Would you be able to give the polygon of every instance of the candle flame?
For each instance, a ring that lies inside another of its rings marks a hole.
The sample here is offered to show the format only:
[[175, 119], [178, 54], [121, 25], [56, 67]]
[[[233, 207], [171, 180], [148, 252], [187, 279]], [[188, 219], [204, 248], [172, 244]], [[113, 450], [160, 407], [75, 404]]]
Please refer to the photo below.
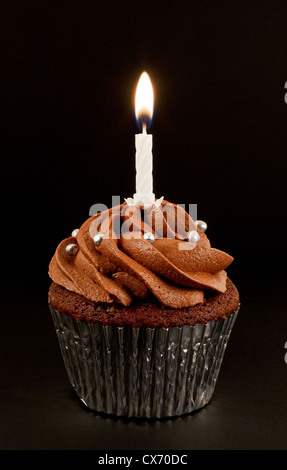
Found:
[[142, 119], [143, 120], [147, 119], [150, 120], [152, 119], [153, 111], [154, 100], [154, 96], [152, 84], [148, 74], [145, 72], [143, 72], [140, 77], [137, 85], [135, 97], [135, 111], [136, 119], [138, 120]]

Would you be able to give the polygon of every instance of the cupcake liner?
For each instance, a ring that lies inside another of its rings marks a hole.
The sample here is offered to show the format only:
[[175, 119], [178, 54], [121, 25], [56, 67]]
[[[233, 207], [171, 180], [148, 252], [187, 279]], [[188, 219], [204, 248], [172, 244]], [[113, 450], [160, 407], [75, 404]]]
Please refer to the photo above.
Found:
[[141, 327], [137, 329], [130, 327], [102, 326], [98, 323], [90, 324], [83, 321], [77, 322], [71, 317], [58, 312], [50, 306], [51, 311], [64, 363], [71, 383], [81, 400], [89, 409], [118, 416], [145, 418], [161, 418], [174, 417], [193, 412], [208, 404], [213, 394], [224, 354], [239, 308], [225, 318], [212, 322], [190, 326], [163, 328], [155, 328]]

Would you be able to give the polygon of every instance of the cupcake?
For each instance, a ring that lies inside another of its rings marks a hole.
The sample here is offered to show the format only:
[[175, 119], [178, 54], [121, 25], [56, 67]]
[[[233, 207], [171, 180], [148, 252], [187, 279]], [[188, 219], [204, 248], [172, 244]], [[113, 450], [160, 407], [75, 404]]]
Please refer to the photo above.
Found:
[[49, 304], [66, 370], [72, 386], [80, 399], [89, 409], [118, 416], [145, 418], [163, 418], [179, 416], [199, 409], [209, 403], [214, 391], [227, 343], [239, 310], [239, 293], [226, 271], [234, 259], [229, 254], [212, 247], [206, 233], [206, 223], [195, 220], [181, 207], [164, 200], [147, 208], [129, 206], [127, 202], [89, 217], [72, 235], [59, 244], [49, 265], [49, 275], [52, 281], [49, 291]]

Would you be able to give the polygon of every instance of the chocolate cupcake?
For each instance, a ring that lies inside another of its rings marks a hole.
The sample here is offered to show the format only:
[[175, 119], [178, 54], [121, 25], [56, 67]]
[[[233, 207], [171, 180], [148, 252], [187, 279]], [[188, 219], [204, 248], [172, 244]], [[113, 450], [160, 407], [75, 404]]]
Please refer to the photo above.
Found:
[[212, 397], [227, 343], [239, 309], [239, 295], [235, 286], [227, 276], [226, 270], [233, 260], [231, 256], [211, 246], [206, 234], [204, 224], [195, 222], [182, 208], [163, 200], [159, 205], [155, 204], [145, 210], [139, 207], [131, 207], [126, 203], [90, 217], [73, 235], [60, 243], [50, 263], [49, 274], [52, 281], [49, 293], [49, 303], [66, 369], [70, 380], [79, 397], [90, 409], [119, 416], [154, 418], [178, 416], [194, 411], [206, 405]]

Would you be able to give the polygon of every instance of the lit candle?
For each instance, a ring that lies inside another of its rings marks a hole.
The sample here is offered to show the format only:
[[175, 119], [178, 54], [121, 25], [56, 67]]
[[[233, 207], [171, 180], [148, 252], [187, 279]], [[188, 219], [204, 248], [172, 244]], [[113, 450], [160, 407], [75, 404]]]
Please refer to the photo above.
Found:
[[147, 133], [147, 122], [151, 121], [153, 113], [153, 101], [154, 103], [153, 88], [150, 79], [147, 73], [143, 72], [138, 82], [135, 97], [135, 112], [137, 121], [141, 123], [142, 129], [142, 133], [136, 134], [135, 139], [136, 155], [135, 160], [136, 166], [136, 192], [134, 195], [134, 203], [137, 205], [152, 205], [155, 201], [155, 196], [153, 192], [153, 177], [152, 173], [153, 169], [152, 140], [152, 135]]

